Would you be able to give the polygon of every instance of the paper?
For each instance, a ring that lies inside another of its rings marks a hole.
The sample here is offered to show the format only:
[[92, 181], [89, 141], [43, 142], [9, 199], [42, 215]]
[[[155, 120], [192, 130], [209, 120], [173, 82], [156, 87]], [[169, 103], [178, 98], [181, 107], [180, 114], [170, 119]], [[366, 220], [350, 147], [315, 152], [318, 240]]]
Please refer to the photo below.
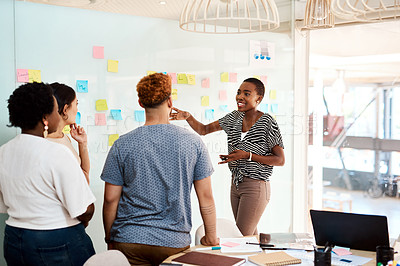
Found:
[[28, 83], [29, 81], [29, 74], [28, 69], [17, 69], [17, 82], [24, 83]]
[[205, 110], [205, 118], [209, 120], [214, 120], [214, 109], [209, 109]]
[[29, 69], [28, 71], [29, 77], [29, 83], [37, 82], [40, 83], [41, 81], [41, 71], [39, 70], [33, 70]]
[[180, 73], [178, 74], [177, 75], [177, 83], [180, 84], [188, 84], [188, 80], [186, 74]]
[[191, 74], [187, 74], [187, 78], [189, 86], [190, 85], [195, 85], [195, 75]]
[[209, 88], [210, 86], [210, 79], [208, 78], [206, 78], [202, 80], [201, 84], [202, 88]]
[[263, 75], [259, 77], [261, 78], [260, 79], [264, 84], [265, 87], [267, 84], [267, 76]]
[[95, 116], [95, 125], [98, 126], [105, 126], [106, 124], [106, 118], [105, 113], [96, 113]]
[[147, 75], [155, 74], [157, 72], [155, 71], [147, 71], [147, 73], [146, 71]]
[[258, 252], [262, 252], [262, 250], [259, 245], [246, 244], [246, 242], [248, 242], [257, 243], [258, 241], [256, 237], [244, 237], [240, 238], [220, 238], [221, 253], [239, 253]]
[[278, 104], [271, 104], [271, 113], [275, 113], [273, 114], [278, 113]]
[[229, 76], [229, 82], [237, 82], [237, 73], [230, 73]]
[[93, 58], [100, 59], [104, 59], [104, 47], [100, 46], [93, 46]]
[[108, 146], [112, 146], [117, 139], [119, 138], [119, 134], [111, 134], [110, 136], [109, 134], [108, 142]]
[[118, 71], [118, 65], [119, 61], [115, 60], [108, 60], [108, 72], [112, 72], [117, 73]]
[[201, 99], [201, 106], [209, 106], [209, 96], [202, 96]]
[[97, 100], [96, 103], [96, 109], [97, 111], [101, 111], [108, 110], [107, 102], [106, 99], [99, 99], [101, 100]]
[[227, 72], [222, 72], [220, 75], [220, 81], [223, 82], [229, 82], [229, 73]]
[[80, 93], [88, 93], [88, 80], [77, 80], [76, 82], [77, 92]]
[[177, 77], [176, 73], [168, 73], [168, 74], [171, 78], [171, 84], [177, 84]]
[[260, 104], [259, 107], [261, 112], [266, 113], [268, 113], [268, 104]]
[[228, 242], [221, 244], [222, 246], [233, 247], [240, 245], [240, 243]]
[[344, 248], [335, 248], [331, 250], [337, 255], [340, 256], [346, 255], [350, 255], [353, 253], [348, 250]]
[[119, 109], [111, 109], [110, 112], [111, 115], [114, 120], [124, 120], [122, 119], [121, 110]]
[[269, 99], [274, 100], [276, 99], [277, 95], [277, 94], [276, 90], [273, 89], [269, 91]]
[[176, 89], [172, 89], [171, 92], [172, 100], [177, 100], [178, 98], [178, 90]]
[[79, 125], [80, 123], [81, 125], [81, 113], [79, 112], [78, 111], [75, 119], [75, 123]]
[[250, 40], [249, 51], [249, 61], [251, 66], [260, 66], [265, 67], [274, 65], [275, 44], [264, 40]]
[[71, 125], [67, 125], [63, 128], [62, 132], [65, 134], [70, 134], [71, 129], [70, 126]]
[[135, 110], [134, 115], [135, 117], [135, 121], [140, 122], [145, 122], [145, 111], [141, 110]]
[[229, 110], [227, 105], [220, 105], [219, 107], [222, 111], [227, 112], [229, 112]]
[[228, 100], [227, 99], [227, 91], [225, 90], [220, 90], [219, 93], [219, 100], [224, 101]]

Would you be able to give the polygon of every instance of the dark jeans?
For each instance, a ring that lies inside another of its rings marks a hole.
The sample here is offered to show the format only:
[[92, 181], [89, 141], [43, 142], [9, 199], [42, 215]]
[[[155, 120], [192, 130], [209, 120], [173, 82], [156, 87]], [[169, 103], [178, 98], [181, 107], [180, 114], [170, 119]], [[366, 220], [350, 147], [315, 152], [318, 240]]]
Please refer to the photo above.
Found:
[[82, 266], [95, 252], [91, 239], [86, 233], [83, 225], [79, 224], [74, 226], [60, 229], [50, 230], [33, 230], [13, 227], [6, 224], [4, 242], [4, 256], [8, 265], [9, 266], [35, 265], [63, 266], [65, 265]]

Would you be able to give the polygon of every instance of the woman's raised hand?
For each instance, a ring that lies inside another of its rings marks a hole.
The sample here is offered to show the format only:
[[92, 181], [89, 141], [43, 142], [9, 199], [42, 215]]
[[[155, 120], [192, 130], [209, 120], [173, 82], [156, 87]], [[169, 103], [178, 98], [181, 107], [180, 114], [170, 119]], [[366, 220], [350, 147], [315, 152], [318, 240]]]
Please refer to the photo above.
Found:
[[87, 135], [83, 127], [77, 126], [76, 123], [70, 125], [71, 131], [70, 130], [71, 137], [79, 143], [86, 143], [87, 141]]
[[172, 107], [172, 110], [176, 112], [170, 112], [170, 120], [185, 120], [191, 116], [192, 115], [188, 112], [180, 110], [174, 107]]

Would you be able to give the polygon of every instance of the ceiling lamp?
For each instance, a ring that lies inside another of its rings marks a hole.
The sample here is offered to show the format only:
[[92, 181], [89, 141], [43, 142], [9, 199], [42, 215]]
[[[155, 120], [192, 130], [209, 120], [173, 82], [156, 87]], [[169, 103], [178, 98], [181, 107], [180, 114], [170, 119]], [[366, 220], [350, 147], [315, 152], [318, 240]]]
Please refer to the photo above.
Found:
[[275, 29], [279, 27], [279, 14], [274, 0], [188, 0], [181, 14], [179, 26], [184, 30], [193, 32], [212, 33], [226, 34], [233, 33], [245, 33], [267, 31]]
[[328, 28], [334, 27], [334, 16], [331, 10], [331, 0], [307, 0], [305, 12], [304, 24], [303, 28], [309, 29]]

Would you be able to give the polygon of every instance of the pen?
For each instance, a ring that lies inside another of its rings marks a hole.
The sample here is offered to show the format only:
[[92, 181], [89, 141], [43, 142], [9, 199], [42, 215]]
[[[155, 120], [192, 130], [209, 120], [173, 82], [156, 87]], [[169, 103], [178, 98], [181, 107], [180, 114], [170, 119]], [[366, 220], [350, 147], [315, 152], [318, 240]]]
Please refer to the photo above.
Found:
[[219, 250], [222, 248], [220, 247], [207, 247], [203, 248], [199, 248], [195, 249], [196, 251], [199, 250]]
[[262, 247], [274, 247], [274, 245], [273, 244], [269, 244], [257, 243], [246, 242], [246, 244], [259, 245]]

